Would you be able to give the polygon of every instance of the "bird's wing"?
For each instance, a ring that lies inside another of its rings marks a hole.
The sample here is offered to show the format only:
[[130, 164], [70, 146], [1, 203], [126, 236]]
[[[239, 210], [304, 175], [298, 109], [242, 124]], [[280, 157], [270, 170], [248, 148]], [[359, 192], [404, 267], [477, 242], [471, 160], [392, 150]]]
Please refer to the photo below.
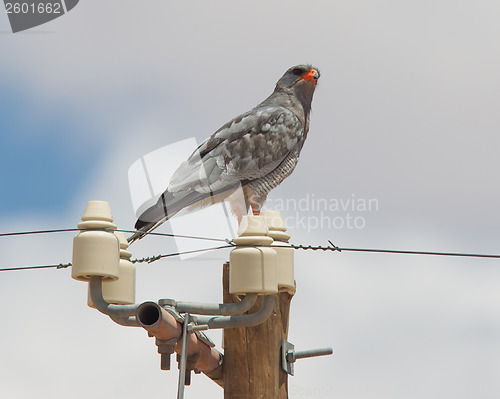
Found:
[[[303, 125], [294, 113], [283, 107], [266, 106], [254, 109], [230, 121], [199, 146], [186, 162], [181, 164], [172, 177], [167, 189], [160, 197], [157, 203], [143, 212], [137, 221], [135, 227], [143, 232], [150, 232], [181, 210], [198, 203], [212, 196], [223, 195], [238, 188], [242, 182], [246, 182], [261, 178], [272, 172], [302, 140], [305, 133]], [[145, 233], [136, 233], [128, 239], [132, 242], [142, 237]]]
[[202, 193], [219, 192], [226, 187], [232, 187], [242, 181], [254, 180], [263, 177], [276, 168], [304, 136], [304, 128], [298, 117], [291, 111], [283, 107], [267, 107], [256, 108], [232, 120], [222, 127], [208, 139], [202, 143], [188, 159], [174, 173], [167, 190], [175, 196], [192, 190]]

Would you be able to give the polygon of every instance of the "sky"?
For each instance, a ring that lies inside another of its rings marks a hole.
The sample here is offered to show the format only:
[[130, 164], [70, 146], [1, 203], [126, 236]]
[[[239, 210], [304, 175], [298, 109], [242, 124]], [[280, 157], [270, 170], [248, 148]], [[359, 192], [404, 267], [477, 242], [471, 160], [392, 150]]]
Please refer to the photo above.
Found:
[[[271, 1], [236, 2], [227, 0], [186, 2], [110, 0], [86, 0], [57, 20], [13, 35], [6, 14], [0, 11], [0, 232], [76, 227], [88, 200], [108, 200], [117, 226], [131, 229], [136, 220], [127, 177], [130, 166], [144, 155], [193, 136], [199, 143], [226, 122], [265, 99], [286, 69], [295, 64], [312, 63], [322, 71], [313, 102], [310, 131], [295, 173], [269, 195], [268, 208], [283, 211], [293, 243], [347, 247], [499, 254], [499, 227], [500, 112], [500, 3], [493, 1]], [[497, 259], [296, 251], [295, 264], [297, 292], [292, 302], [289, 339], [298, 350], [332, 346], [334, 356], [298, 361], [289, 380], [290, 399], [347, 398], [498, 398], [500, 394], [500, 266]], [[0, 396], [8, 399], [86, 397], [128, 398], [151, 395], [176, 396], [177, 372], [161, 372], [154, 343], [142, 329], [117, 326], [107, 317], [86, 306], [86, 284], [71, 279], [70, 269], [0, 272], [0, 309], [3, 315], [0, 344]], [[162, 298], [211, 302], [222, 300], [221, 269], [229, 254], [221, 251], [193, 258], [164, 260], [137, 266], [137, 302]], [[1, 268], [71, 262], [73, 232], [19, 237], [0, 237]], [[176, 250], [171, 239], [148, 237], [129, 248], [137, 258]], [[185, 397], [223, 398], [223, 391], [206, 377], [196, 375]], [[220, 346], [220, 331], [207, 334]]]

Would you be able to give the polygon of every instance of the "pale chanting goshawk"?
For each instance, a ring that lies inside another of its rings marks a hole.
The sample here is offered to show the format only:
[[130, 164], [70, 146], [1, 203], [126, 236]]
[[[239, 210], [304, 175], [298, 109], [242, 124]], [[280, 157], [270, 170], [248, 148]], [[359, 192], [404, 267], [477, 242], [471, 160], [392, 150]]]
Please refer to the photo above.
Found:
[[[258, 214], [267, 197], [268, 193], [292, 173], [296, 166], [309, 129], [309, 118], [313, 96], [320, 74], [319, 70], [311, 65], [299, 65], [289, 68], [278, 81], [272, 94], [253, 109], [233, 119], [224, 125], [200, 145], [187, 160], [180, 165], [173, 175], [168, 186], [156, 203], [141, 214], [135, 225], [136, 230], [140, 230], [129, 238], [129, 242], [135, 242], [183, 209], [193, 209], [224, 201], [228, 201], [239, 222], [250, 206], [254, 214]], [[243, 192], [243, 199], [235, 194]]]

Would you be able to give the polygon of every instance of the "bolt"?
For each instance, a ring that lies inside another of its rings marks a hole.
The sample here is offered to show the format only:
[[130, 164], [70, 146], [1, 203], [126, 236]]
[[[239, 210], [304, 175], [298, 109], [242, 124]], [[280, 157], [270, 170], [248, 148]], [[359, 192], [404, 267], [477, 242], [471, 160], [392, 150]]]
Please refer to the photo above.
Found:
[[160, 355], [160, 366], [161, 370], [170, 370], [171, 364], [170, 355], [174, 352], [174, 348], [177, 342], [175, 338], [168, 340], [161, 340], [157, 338], [156, 340], [156, 344], [158, 348], [158, 352]]
[[320, 349], [315, 349], [303, 351], [300, 351], [296, 352], [292, 350], [292, 351], [287, 352], [286, 358], [289, 363], [293, 363], [298, 359], [312, 357], [320, 356], [329, 355], [333, 354], [333, 349], [331, 348], [318, 348]]

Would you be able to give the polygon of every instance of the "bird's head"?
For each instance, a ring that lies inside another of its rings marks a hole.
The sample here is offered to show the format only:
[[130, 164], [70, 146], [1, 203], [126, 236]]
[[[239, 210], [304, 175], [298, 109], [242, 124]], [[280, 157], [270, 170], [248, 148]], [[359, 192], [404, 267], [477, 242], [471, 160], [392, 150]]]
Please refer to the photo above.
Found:
[[277, 83], [275, 91], [283, 92], [295, 95], [303, 104], [305, 108], [310, 109], [312, 99], [320, 74], [319, 69], [310, 65], [303, 64], [290, 67], [279, 80]]
[[311, 65], [303, 65], [291, 66], [279, 80], [276, 87], [278, 89], [287, 90], [294, 88], [299, 88], [307, 86], [311, 87], [315, 87], [320, 76], [320, 71], [316, 68]]

